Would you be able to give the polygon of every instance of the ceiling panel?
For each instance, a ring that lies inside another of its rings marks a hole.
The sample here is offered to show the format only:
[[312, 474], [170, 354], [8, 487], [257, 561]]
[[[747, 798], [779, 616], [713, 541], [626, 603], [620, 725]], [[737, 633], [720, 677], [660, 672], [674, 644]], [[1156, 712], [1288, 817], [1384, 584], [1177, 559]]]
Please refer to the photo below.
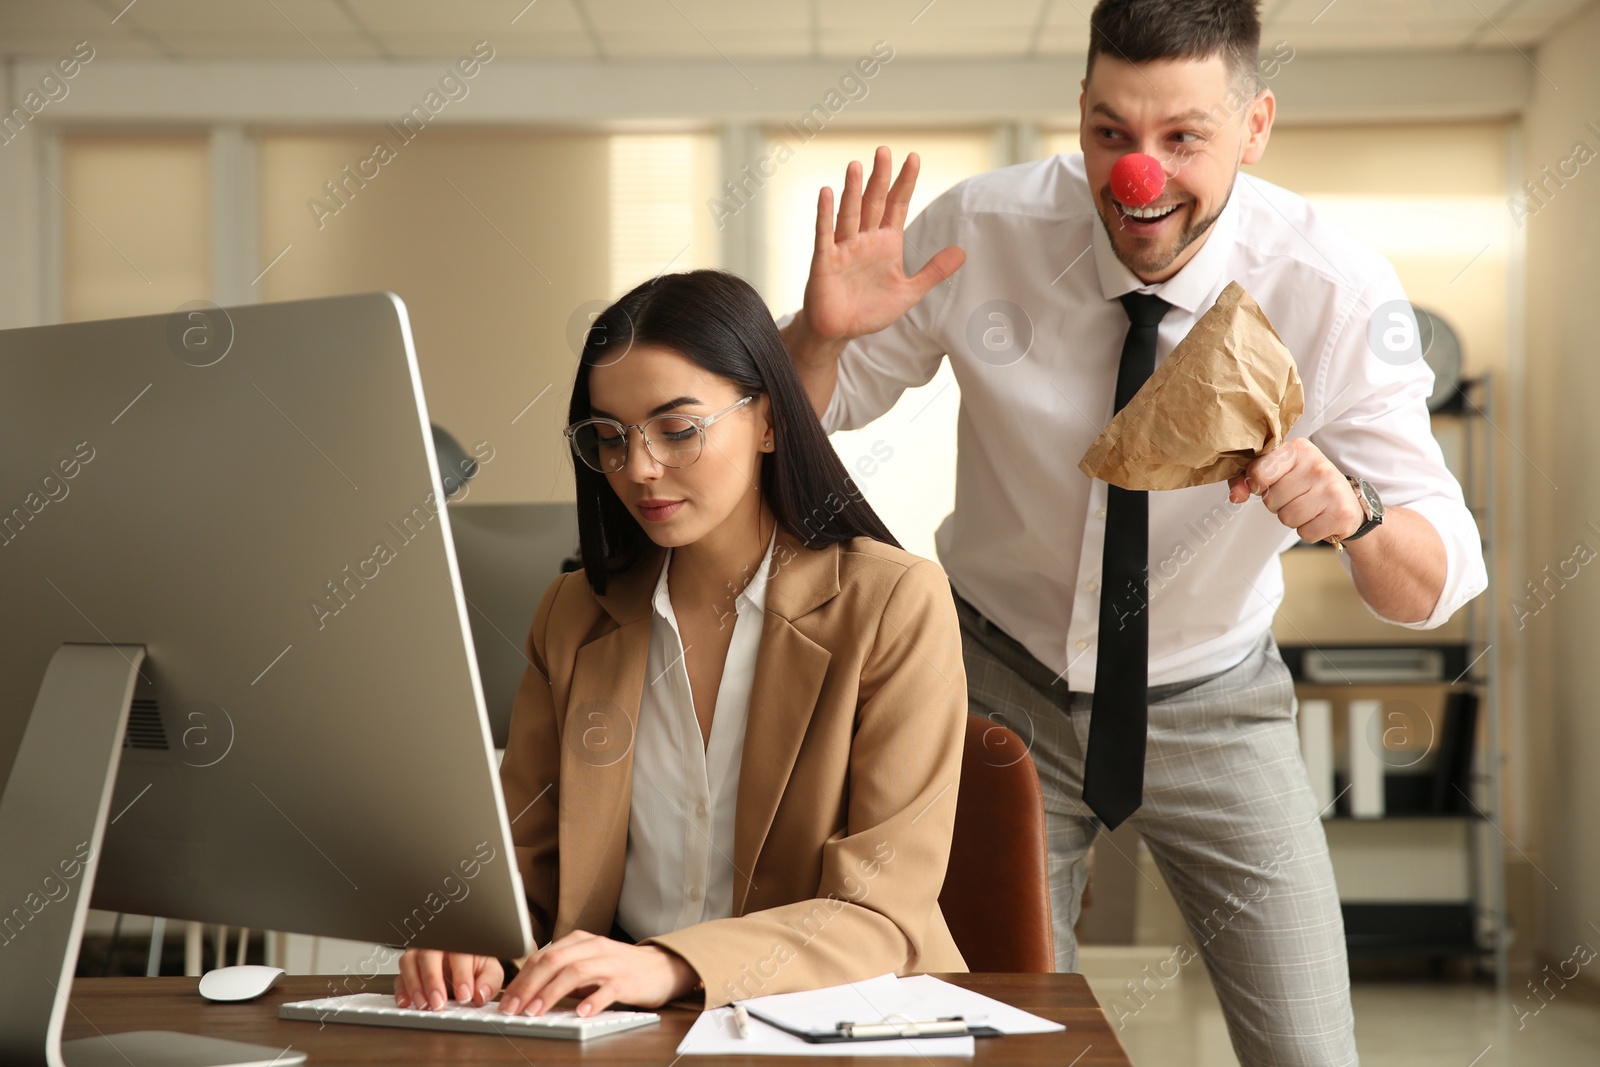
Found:
[[[1288, 0], [1273, 6], [1266, 14], [1266, 18], [1276, 23], [1288, 25], [1363, 23], [1427, 21], [1434, 12], [1459, 7], [1472, 11], [1463, 0], [1399, 0]], [[1476, 0], [1488, 8], [1497, 8], [1507, 0]], [[1458, 13], [1451, 11], [1451, 17], [1460, 17]]]
[[[207, 2], [192, 0], [139, 0], [117, 18], [117, 26], [129, 25], [160, 35], [183, 32], [221, 32], [241, 39], [256, 32], [297, 31], [314, 36], [320, 33], [350, 32], [355, 28], [337, 4], [329, 0], [214, 0]], [[109, 0], [113, 15], [123, 8], [124, 0]], [[108, 29], [113, 29], [103, 6], [95, 5]]]
[[1038, 23], [1042, 6], [1040, 0], [988, 0], [983, 5], [941, 0], [921, 14], [911, 29], [916, 32], [930, 32], [997, 27], [1013, 27], [1030, 29]]
[[[1493, 26], [1483, 25], [1472, 39], [1475, 44], [1491, 48], [1505, 48], [1507, 39], [1526, 49], [1547, 38], [1551, 31], [1551, 19], [1545, 15], [1524, 17], [1512, 16], [1495, 20]], [[1563, 15], [1557, 17], [1556, 32], [1559, 32], [1559, 23], [1569, 16]], [[1600, 57], [1593, 57], [1599, 62]]]
[[697, 59], [805, 57], [812, 53], [809, 38], [798, 34], [778, 34], [756, 31], [720, 32], [705, 38], [691, 29], [668, 34], [626, 31], [608, 33], [603, 36], [608, 57], [615, 59], [634, 58]]
[[1094, 6], [1092, 0], [1053, 0], [1045, 14], [1045, 25], [1052, 27], [1081, 27], [1086, 36], [1090, 15]]
[[1024, 56], [1030, 51], [1033, 32], [1031, 28], [1017, 27], [995, 27], [939, 32], [923, 32], [887, 39], [895, 50], [896, 58], [947, 58], [965, 55], [988, 57], [1007, 55]]
[[577, 9], [571, 0], [538, 0], [530, 5], [527, 0], [344, 0], [350, 10], [367, 28], [380, 35], [392, 32], [429, 32], [471, 37], [472, 41], [494, 38], [505, 32], [531, 32], [582, 33], [584, 28]]
[[[5, 0], [0, 6], [0, 24], [7, 30], [21, 34], [35, 31], [64, 37], [73, 36], [73, 42], [84, 39], [85, 32], [95, 28], [105, 29], [117, 13], [116, 9], [108, 10], [92, 0], [52, 0], [48, 3], [26, 3], [21, 0]], [[9, 49], [14, 42], [6, 38], [4, 48]]]
[[583, 6], [598, 29], [603, 32], [613, 30], [643, 30], [656, 26], [695, 25], [716, 41], [720, 33], [759, 30], [808, 32], [811, 24], [810, 5], [792, 0], [734, 3], [724, 0], [583, 0]]
[[304, 36], [285, 26], [271, 31], [246, 34], [221, 33], [215, 30], [184, 30], [167, 32], [158, 35], [170, 54], [187, 59], [204, 59], [220, 56], [235, 58], [312, 60], [331, 59], [377, 59], [384, 55], [367, 36], [346, 29], [337, 33], [325, 31]]
[[945, 5], [982, 8], [983, 4], [968, 0], [924, 0], [815, 0], [820, 25], [826, 29], [852, 30], [865, 29], [879, 36], [905, 33], [928, 19], [932, 12]]
[[[29, 36], [4, 33], [6, 47], [15, 50], [12, 54], [53, 62], [72, 54], [75, 43], [88, 39], [84, 34], [73, 37], [56, 33], [41, 34], [30, 40]], [[155, 42], [136, 35], [126, 35], [116, 39], [96, 38], [91, 42], [96, 62], [108, 59], [126, 60], [171, 58], [171, 51]]]
[[535, 33], [485, 33], [474, 36], [465, 26], [453, 30], [424, 32], [411, 30], [387, 31], [378, 34], [389, 54], [398, 59], [433, 59], [449, 62], [470, 54], [477, 41], [486, 41], [494, 50], [494, 59], [594, 59], [596, 55], [592, 40], [583, 29]]
[[[52, 59], [86, 38], [104, 55], [188, 58], [395, 58], [453, 58], [474, 41], [489, 40], [501, 54], [522, 58], [711, 59], [859, 55], [879, 40], [891, 42], [899, 56], [928, 57], [1081, 54], [1087, 47], [1090, 0], [546, 0], [189, 0], [19, 0], [0, 0], [0, 54]], [[1506, 39], [1527, 50], [1594, 0], [1265, 0], [1263, 40], [1289, 42], [1300, 52], [1505, 48]]]

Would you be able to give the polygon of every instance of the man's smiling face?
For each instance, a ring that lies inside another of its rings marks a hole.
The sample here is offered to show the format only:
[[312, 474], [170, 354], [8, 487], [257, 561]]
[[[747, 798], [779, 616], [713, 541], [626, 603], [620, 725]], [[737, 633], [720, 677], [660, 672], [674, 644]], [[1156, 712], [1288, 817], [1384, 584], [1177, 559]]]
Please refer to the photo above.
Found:
[[[1146, 283], [1170, 278], [1193, 256], [1229, 199], [1240, 163], [1256, 163], [1266, 146], [1275, 106], [1271, 90], [1255, 91], [1253, 74], [1242, 77], [1220, 54], [1204, 59], [1157, 60], [1136, 65], [1104, 54], [1096, 57], [1080, 97], [1080, 136], [1089, 186], [1117, 257]], [[1111, 192], [1110, 173], [1117, 159], [1138, 151], [1160, 160], [1167, 178], [1165, 189], [1155, 201], [1141, 208], [1120, 203]]]

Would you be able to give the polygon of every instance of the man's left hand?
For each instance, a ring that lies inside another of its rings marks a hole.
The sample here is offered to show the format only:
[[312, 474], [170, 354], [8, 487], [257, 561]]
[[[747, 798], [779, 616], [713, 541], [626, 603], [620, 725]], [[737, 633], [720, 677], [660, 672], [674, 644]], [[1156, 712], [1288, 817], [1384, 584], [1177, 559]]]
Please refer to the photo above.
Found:
[[1253, 460], [1242, 475], [1229, 479], [1230, 501], [1243, 504], [1252, 495], [1261, 495], [1267, 508], [1286, 526], [1294, 528], [1304, 542], [1313, 542], [1352, 535], [1365, 521], [1365, 514], [1346, 476], [1308, 439], [1296, 438]]

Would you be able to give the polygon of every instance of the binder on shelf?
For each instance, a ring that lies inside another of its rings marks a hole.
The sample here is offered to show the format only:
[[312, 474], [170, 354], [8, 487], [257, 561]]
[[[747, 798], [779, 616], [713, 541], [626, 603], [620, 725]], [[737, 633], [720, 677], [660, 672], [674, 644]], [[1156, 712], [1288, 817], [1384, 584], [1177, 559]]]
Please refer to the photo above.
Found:
[[1335, 796], [1334, 781], [1334, 754], [1332, 702], [1328, 700], [1300, 700], [1298, 719], [1302, 753], [1319, 812], [1324, 819], [1331, 815]]
[[1350, 783], [1349, 790], [1351, 816], [1358, 818], [1381, 818], [1385, 815], [1384, 780], [1385, 764], [1381, 756], [1382, 710], [1383, 702], [1379, 700], [1353, 700], [1348, 703], [1347, 754]]
[[1473, 803], [1471, 778], [1476, 738], [1479, 701], [1478, 693], [1471, 691], [1458, 691], [1448, 695], [1433, 775], [1433, 811], [1443, 814], [1476, 814]]

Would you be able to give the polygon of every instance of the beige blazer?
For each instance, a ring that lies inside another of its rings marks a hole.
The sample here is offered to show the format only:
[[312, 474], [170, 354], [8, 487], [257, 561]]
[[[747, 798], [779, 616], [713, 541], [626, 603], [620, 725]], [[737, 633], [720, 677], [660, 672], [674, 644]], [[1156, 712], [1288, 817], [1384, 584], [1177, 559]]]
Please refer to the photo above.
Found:
[[[736, 814], [734, 915], [648, 939], [684, 957], [705, 981], [705, 1008], [752, 996], [820, 987], [895, 972], [967, 970], [937, 903], [949, 855], [968, 708], [957, 618], [947, 579], [938, 564], [868, 538], [811, 550], [782, 528], [777, 533], [744, 742]], [[606, 936], [613, 926], [624, 870], [629, 819], [634, 729], [643, 690], [653, 592], [664, 551], [655, 545], [644, 563], [611, 580], [606, 596], [595, 597], [582, 571], [563, 574], [546, 592], [532, 622], [501, 775], [516, 854], [538, 943], [581, 929]]]

